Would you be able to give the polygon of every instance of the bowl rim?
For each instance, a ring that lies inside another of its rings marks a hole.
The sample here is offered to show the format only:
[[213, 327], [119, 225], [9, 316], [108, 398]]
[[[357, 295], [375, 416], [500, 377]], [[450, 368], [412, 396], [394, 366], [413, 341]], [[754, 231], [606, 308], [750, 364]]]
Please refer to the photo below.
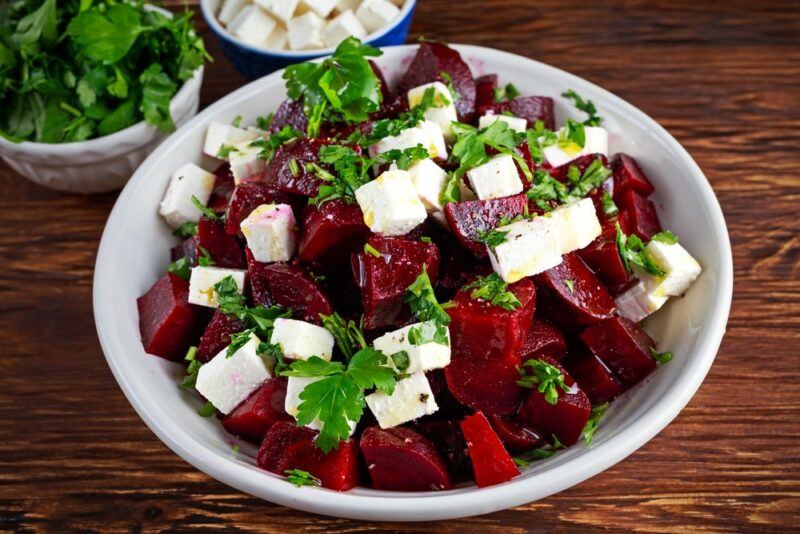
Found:
[[[148, 163], [143, 164], [125, 187], [111, 213], [98, 250], [93, 289], [94, 314], [99, 338], [106, 359], [126, 397], [143, 420], [164, 443], [185, 460], [210, 476], [240, 490], [276, 503], [309, 512], [356, 519], [412, 521], [448, 519], [483, 514], [524, 504], [560, 492], [601, 472], [627, 457], [651, 439], [677, 416], [698, 389], [714, 360], [725, 330], [733, 292], [733, 271], [731, 247], [723, 213], [709, 183], [696, 163], [678, 141], [653, 119], [621, 98], [588, 81], [532, 59], [499, 50], [479, 46], [450, 44], [459, 51], [491, 65], [495, 58], [527, 63], [552, 74], [567, 77], [578, 87], [590, 88], [615, 104], [621, 111], [646, 125], [677, 153], [697, 191], [710, 211], [716, 255], [719, 263], [709, 315], [709, 325], [684, 365], [680, 374], [648, 413], [630, 422], [615, 435], [580, 456], [580, 461], [569, 461], [531, 477], [515, 479], [497, 486], [436, 492], [377, 495], [342, 493], [320, 488], [296, 488], [278, 477], [253, 470], [250, 465], [223, 456], [193, 439], [182, 426], [163, 426], [150, 400], [136, 391], [112, 354], [124, 359], [126, 348], [118, 338], [120, 320], [115, 324], [105, 312], [112, 306], [103, 299], [103, 289], [114, 282], [114, 273], [108, 251], [126, 223], [121, 212], [139, 187], [147, 187]], [[236, 90], [218, 101], [189, 121], [172, 138], [158, 147], [151, 157], [154, 161], [182, 139], [181, 133], [196, 128], [232, 101], [256, 94], [282, 76], [282, 69]], [[412, 51], [417, 45], [381, 47], [385, 50]]]
[[[211, 0], [200, 0], [199, 5], [203, 16], [209, 26], [217, 37], [252, 53], [268, 57], [282, 58], [296, 61], [327, 56], [332, 54], [336, 47], [329, 47], [311, 50], [301, 50], [295, 51], [264, 48], [254, 46], [242, 41], [222, 26], [213, 12], [210, 5]], [[402, 23], [406, 19], [416, 6], [417, 0], [405, 0], [395, 21], [378, 31], [369, 34], [361, 41], [366, 44], [370, 44], [383, 37]]]

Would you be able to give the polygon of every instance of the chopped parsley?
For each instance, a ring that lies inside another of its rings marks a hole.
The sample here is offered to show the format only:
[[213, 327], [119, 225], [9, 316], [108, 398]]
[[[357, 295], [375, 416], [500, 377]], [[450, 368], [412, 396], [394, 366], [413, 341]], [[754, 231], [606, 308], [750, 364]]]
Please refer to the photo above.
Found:
[[564, 282], [567, 288], [571, 294], [574, 293], [574, 281], [570, 279], [566, 279]]
[[269, 130], [274, 120], [275, 114], [272, 112], [265, 116], [258, 116], [256, 119], [256, 127], [262, 130]]
[[200, 211], [203, 216], [210, 220], [215, 221], [220, 220], [220, 217], [210, 208], [202, 204], [196, 196], [192, 195], [191, 200], [192, 204]]
[[618, 222], [616, 225], [616, 242], [619, 254], [626, 268], [629, 272], [633, 272], [632, 267], [634, 265], [639, 267], [649, 274], [656, 276], [662, 276], [666, 274], [651, 256], [644, 243], [638, 236], [634, 234], [627, 236], [621, 229]]
[[514, 149], [525, 139], [525, 135], [510, 128], [505, 121], [496, 121], [483, 129], [478, 129], [470, 125], [457, 122], [452, 122], [452, 129], [456, 139], [451, 152], [451, 160], [460, 164], [454, 175], [459, 178], [467, 171], [486, 163], [491, 159], [486, 150], [488, 146], [498, 153], [511, 156], [517, 163], [529, 182], [532, 178], [531, 171], [526, 161]]
[[[523, 363], [523, 367], [519, 370], [521, 377], [517, 382], [518, 385], [529, 388], [535, 388], [541, 393], [543, 393], [545, 400], [550, 404], [556, 404], [558, 401], [558, 388], [560, 388], [565, 392], [569, 392], [570, 388], [565, 383], [565, 376], [554, 366], [537, 359], [530, 359]], [[525, 369], [527, 366], [532, 372], [532, 374], [528, 374]]]
[[486, 276], [480, 276], [473, 281], [463, 287], [463, 290], [472, 290], [469, 297], [474, 300], [483, 300], [488, 302], [492, 305], [496, 306], [508, 311], [512, 311], [522, 306], [521, 302], [518, 299], [508, 288], [508, 284], [501, 279], [496, 273], [492, 273]]
[[173, 231], [173, 235], [185, 239], [197, 235], [198, 227], [198, 222], [189, 222], [183, 223], [177, 228]]
[[[448, 88], [450, 95], [454, 103], [460, 99], [460, 95], [456, 89], [451, 75], [445, 71], [440, 71], [439, 75], [442, 79]], [[448, 106], [449, 102], [443, 104]]]
[[450, 172], [448, 175], [447, 180], [440, 195], [440, 202], [444, 205], [451, 202], [459, 202], [461, 199], [461, 192], [460, 183], [461, 177], [455, 172]]
[[568, 179], [569, 187], [556, 179], [546, 171], [538, 170], [534, 172], [532, 184], [526, 195], [541, 209], [547, 211], [552, 210], [551, 201], [560, 204], [566, 204], [576, 202], [584, 198], [593, 190], [601, 186], [604, 181], [611, 175], [611, 170], [604, 165], [601, 159], [597, 158], [581, 173], [577, 166], [568, 167]]
[[574, 91], [571, 89], [561, 94], [563, 97], [571, 99], [573, 101], [576, 108], [586, 113], [589, 117], [582, 123], [588, 126], [599, 126], [603, 119], [597, 115], [597, 109], [591, 100], [585, 100]]
[[242, 122], [243, 118], [241, 115], [237, 115], [233, 120], [231, 124], [235, 127], [240, 127]]
[[191, 389], [195, 387], [199, 371], [203, 364], [196, 359], [197, 346], [191, 346], [188, 350], [184, 360], [190, 362], [186, 370], [186, 374], [180, 385], [182, 388]]
[[261, 138], [254, 140], [250, 143], [251, 147], [261, 148], [258, 158], [269, 162], [272, 158], [279, 147], [302, 137], [303, 133], [287, 125], [279, 131], [272, 134], [266, 138]]
[[420, 144], [416, 146], [407, 148], [402, 150], [398, 149], [392, 149], [382, 153], [375, 158], [375, 163], [393, 163], [401, 170], [406, 170], [414, 164], [430, 157], [429, 151]]
[[404, 373], [408, 368], [410, 364], [410, 360], [407, 351], [400, 351], [393, 354], [390, 357], [395, 367], [400, 373]]
[[407, 289], [404, 302], [408, 303], [413, 313], [419, 321], [427, 321], [432, 320], [446, 326], [450, 324], [451, 319], [439, 303], [436, 297], [425, 265], [423, 264], [421, 273], [417, 278]]
[[320, 314], [324, 329], [326, 329], [333, 335], [338, 347], [348, 361], [357, 351], [367, 347], [367, 343], [363, 331], [363, 319], [358, 323], [352, 320], [347, 321], [336, 312], [331, 315]]
[[493, 249], [503, 243], [506, 242], [509, 231], [505, 231], [496, 229], [485, 231], [480, 229], [478, 232], [477, 240], [485, 244]]
[[285, 471], [287, 481], [299, 487], [308, 486], [321, 486], [321, 480], [315, 477], [306, 471], [298, 469], [290, 469]]
[[541, 150], [556, 143], [558, 138], [555, 132], [546, 128], [543, 121], [537, 119], [532, 128], [528, 128], [525, 133], [525, 137], [531, 154], [532, 160], [537, 163], [542, 163], [544, 158]]
[[227, 276], [217, 283], [214, 288], [221, 313], [234, 316], [244, 323], [246, 329], [253, 333], [261, 340], [270, 340], [275, 318], [287, 318], [291, 316], [291, 312], [278, 306], [265, 307], [261, 306], [250, 307], [246, 306], [246, 298], [238, 290], [238, 286], [232, 276]]
[[409, 329], [408, 334], [408, 340], [411, 345], [417, 346], [429, 343], [434, 343], [446, 346], [449, 346], [448, 330], [446, 326], [436, 321], [425, 321]]
[[210, 401], [207, 401], [201, 408], [197, 413], [202, 417], [207, 418], [211, 417], [216, 413], [216, 409]]
[[236, 333], [230, 335], [230, 342], [226, 350], [226, 358], [230, 358], [250, 341], [251, 336], [254, 332], [254, 327], [240, 332]]
[[185, 280], [190, 280], [191, 268], [187, 257], [184, 256], [174, 261], [167, 266], [167, 272], [174, 274]]
[[323, 181], [316, 196], [309, 200], [309, 204], [316, 205], [335, 199], [343, 199], [349, 202], [353, 202], [355, 198], [355, 191], [363, 185], [370, 181], [369, 171], [372, 163], [369, 159], [357, 154], [353, 148], [345, 145], [327, 145], [320, 148], [319, 155], [320, 163], [330, 166], [331, 172], [316, 164], [311, 164], [316, 176]]
[[678, 237], [673, 234], [669, 231], [662, 231], [652, 236], [651, 240], [660, 242], [671, 245], [679, 243]]
[[367, 242], [364, 246], [364, 252], [376, 258], [380, 258], [381, 257], [381, 253], [371, 245]]
[[204, 267], [213, 266], [215, 263], [209, 252], [206, 248], [202, 247], [198, 247], [200, 254], [198, 258], [198, 265]]
[[583, 124], [571, 119], [567, 119], [566, 123], [558, 135], [556, 141], [560, 148], [565, 151], [579, 151], [584, 148], [586, 139], [585, 136], [585, 128]]
[[516, 455], [512, 458], [515, 463], [518, 467], [528, 467], [533, 462], [537, 460], [546, 459], [552, 457], [557, 451], [553, 448], [538, 448], [520, 453]]
[[516, 86], [510, 83], [508, 85], [495, 87], [493, 90], [493, 94], [494, 102], [497, 103], [508, 100], [512, 100], [521, 94], [520, 93]]
[[673, 356], [672, 352], [668, 351], [664, 352], [659, 352], [651, 347], [650, 352], [653, 357], [659, 364], [663, 364], [667, 363], [672, 360]]
[[589, 418], [582, 432], [583, 439], [586, 446], [590, 446], [601, 419], [604, 415], [608, 407], [608, 403], [604, 403], [599, 405], [592, 407]]
[[231, 153], [235, 152], [239, 152], [239, 149], [231, 145], [222, 144], [216, 156], [221, 159], [228, 159]]
[[299, 177], [300, 171], [299, 165], [296, 159], [292, 158], [293, 159], [290, 159], [288, 164], [290, 171], [291, 175], [295, 178]]
[[612, 216], [618, 213], [619, 210], [612, 198], [611, 194], [607, 191], [603, 191], [601, 198], [601, 202], [603, 213], [608, 216]]

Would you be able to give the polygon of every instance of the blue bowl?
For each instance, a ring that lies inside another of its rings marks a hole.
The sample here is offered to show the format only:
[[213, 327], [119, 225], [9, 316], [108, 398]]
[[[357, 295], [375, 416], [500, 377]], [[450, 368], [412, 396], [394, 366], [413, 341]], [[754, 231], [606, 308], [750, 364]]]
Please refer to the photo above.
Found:
[[[203, 16], [220, 43], [225, 55], [232, 65], [244, 76], [250, 80], [256, 79], [289, 65], [333, 54], [334, 48], [305, 51], [287, 51], [269, 50], [255, 47], [242, 42], [225, 30], [216, 18], [215, 13], [219, 0], [201, 0], [200, 5]], [[406, 0], [399, 15], [393, 23], [368, 37], [364, 42], [376, 47], [405, 44], [416, 5], [416, 0]]]

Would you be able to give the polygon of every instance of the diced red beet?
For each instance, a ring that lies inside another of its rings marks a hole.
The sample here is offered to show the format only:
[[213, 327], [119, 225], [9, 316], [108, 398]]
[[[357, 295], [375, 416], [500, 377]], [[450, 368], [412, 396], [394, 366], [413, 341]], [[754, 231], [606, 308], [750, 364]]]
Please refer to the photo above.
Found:
[[521, 354], [523, 361], [529, 359], [545, 355], [549, 356], [559, 361], [565, 355], [567, 347], [564, 337], [560, 331], [550, 323], [546, 321], [535, 319], [527, 332]]
[[517, 366], [504, 361], [473, 358], [453, 359], [445, 369], [445, 374], [449, 390], [457, 400], [475, 410], [484, 412], [488, 414], [508, 415], [517, 411], [527, 390], [516, 383], [520, 377]]
[[528, 120], [528, 127], [533, 127], [535, 121], [539, 120], [543, 122], [545, 127], [552, 130], [555, 128], [555, 123], [553, 99], [549, 97], [537, 96], [524, 96], [508, 101], [493, 103], [478, 110], [478, 113], [482, 115], [488, 111], [492, 111], [496, 114], [502, 114], [509, 111], [512, 115]]
[[282, 377], [277, 377], [269, 379], [265, 382], [244, 401], [229, 414], [222, 418], [222, 424], [225, 429], [232, 434], [261, 444], [265, 435], [274, 424], [280, 422], [290, 422], [294, 419], [286, 413], [284, 407], [287, 384], [287, 379]]
[[475, 80], [476, 88], [476, 101], [475, 106], [477, 110], [482, 110], [494, 104], [494, 90], [497, 86], [498, 82], [498, 76], [495, 74], [489, 74], [480, 77]]
[[613, 317], [595, 325], [583, 331], [579, 336], [591, 353], [601, 360], [614, 374], [626, 388], [630, 388], [650, 374], [658, 366], [650, 351], [657, 346], [651, 337], [636, 324], [629, 320], [621, 317]]
[[305, 210], [303, 216], [303, 234], [299, 246], [299, 258], [304, 261], [321, 261], [325, 263], [340, 264], [341, 260], [357, 249], [369, 233], [369, 229], [364, 223], [363, 214], [358, 204], [350, 203], [340, 199], [336, 199], [317, 206], [308, 206]]
[[193, 236], [184, 240], [170, 250], [171, 261], [175, 261], [183, 257], [186, 257], [191, 267], [196, 266], [198, 258], [197, 237]]
[[434, 491], [451, 489], [451, 483], [446, 466], [434, 444], [421, 434], [407, 427], [397, 427], [386, 429], [373, 426], [364, 430], [360, 442], [361, 450], [367, 465], [374, 489], [382, 490], [405, 491]]
[[472, 300], [471, 289], [459, 291], [453, 299], [454, 306], [447, 311], [452, 319], [450, 329], [453, 357], [460, 358], [493, 359], [518, 366], [526, 336], [531, 324], [536, 305], [536, 290], [533, 283], [527, 278], [508, 286], [508, 290], [514, 294], [522, 305], [514, 310], [506, 310], [482, 300]]
[[526, 426], [525, 424], [511, 417], [505, 416], [489, 415], [487, 417], [492, 427], [507, 449], [512, 452], [521, 452], [530, 450], [543, 445], [545, 441], [541, 435], [535, 430]]
[[486, 245], [478, 241], [479, 232], [491, 230], [496, 227], [502, 217], [512, 218], [523, 213], [528, 203], [527, 195], [519, 194], [513, 196], [487, 200], [473, 200], [449, 203], [445, 206], [444, 211], [448, 224], [457, 238], [463, 246], [479, 257], [484, 257], [488, 256]]
[[[455, 419], [425, 421], [414, 425], [414, 429], [427, 438], [436, 446], [447, 465], [452, 477], [462, 475], [470, 470], [471, 464], [463, 434], [462, 434], [459, 421]], [[440, 401], [437, 396], [437, 403]]]
[[257, 262], [249, 248], [245, 247], [248, 272], [247, 280], [248, 279], [251, 297], [254, 304], [267, 307], [274, 305], [275, 302], [271, 295], [264, 270], [269, 264]]
[[338, 491], [347, 491], [358, 484], [360, 459], [358, 445], [352, 440], [340, 442], [337, 448], [325, 453], [314, 444], [317, 432], [305, 427], [298, 427], [289, 422], [275, 422], [266, 434], [257, 455], [257, 465], [261, 468], [283, 476], [289, 468], [303, 470], [320, 479], [322, 487]]
[[222, 221], [213, 221], [204, 217], [198, 222], [197, 244], [198, 250], [205, 249], [209, 254], [215, 266], [227, 268], [245, 268], [245, 260], [242, 247], [237, 239], [232, 235], [227, 233]]
[[574, 445], [578, 441], [590, 415], [591, 406], [589, 400], [584, 392], [577, 388], [574, 380], [559, 363], [544, 355], [540, 360], [557, 368], [564, 376], [564, 384], [576, 392], [566, 392], [557, 386], [558, 398], [556, 404], [550, 404], [545, 398], [544, 393], [539, 392], [537, 388], [531, 388], [530, 393], [519, 413], [519, 418], [546, 435], [554, 435], [566, 446]]
[[431, 280], [435, 280], [439, 267], [440, 258], [438, 249], [435, 244], [374, 235], [367, 243], [381, 254], [378, 258], [363, 251], [352, 254], [352, 267], [356, 283], [360, 290], [364, 313], [364, 328], [371, 329], [400, 324], [409, 316], [403, 302], [405, 292], [420, 274], [424, 264]]
[[558, 324], [579, 325], [590, 325], [612, 316], [615, 310], [615, 304], [608, 292], [598, 279], [574, 252], [563, 256], [562, 263], [535, 276], [534, 279], [538, 287], [545, 290], [550, 296], [554, 314], [553, 318]]
[[219, 353], [219, 352], [230, 344], [230, 336], [243, 330], [244, 328], [244, 323], [234, 316], [223, 314], [217, 309], [214, 313], [201, 338], [197, 349], [196, 359], [202, 363], [206, 363]]
[[618, 288], [626, 285], [629, 279], [629, 274], [622, 261], [615, 239], [601, 236], [585, 248], [577, 252], [581, 258], [597, 275], [604, 284], [613, 294], [617, 293]]
[[224, 213], [227, 209], [229, 202], [235, 186], [233, 177], [229, 163], [223, 163], [214, 171], [215, 181], [213, 190], [208, 202], [207, 206], [218, 213]]
[[229, 204], [225, 229], [228, 234], [233, 235], [237, 235], [240, 230], [240, 224], [254, 209], [263, 204], [278, 203], [292, 204], [292, 197], [275, 189], [267, 184], [259, 182], [245, 182], [236, 187], [233, 193]]
[[436, 287], [445, 291], [448, 295], [453, 293], [458, 289], [464, 285], [467, 281], [475, 272], [486, 269], [491, 269], [488, 265], [488, 256], [480, 260], [476, 260], [475, 256], [464, 248], [454, 238], [450, 237], [449, 239], [444, 240], [440, 247], [442, 259], [439, 276], [436, 282]]
[[439, 408], [435, 413], [422, 420], [451, 418], [459, 419], [470, 412], [469, 408], [458, 401], [451, 392], [447, 383], [444, 369], [429, 370], [425, 373]]
[[605, 364], [594, 355], [584, 351], [571, 352], [562, 363], [586, 394], [593, 405], [609, 402], [625, 390]]
[[464, 419], [461, 424], [462, 431], [466, 440], [470, 457], [471, 457], [476, 484], [480, 487], [487, 487], [505, 482], [519, 474], [519, 470], [511, 457], [504, 447], [500, 439], [494, 431], [483, 413], [479, 412]]
[[614, 156], [611, 163], [611, 167], [613, 172], [614, 192], [615, 198], [630, 190], [635, 191], [641, 195], [647, 197], [654, 191], [654, 188], [635, 160], [635, 159], [623, 153], [619, 153]]
[[278, 132], [286, 126], [290, 126], [302, 132], [306, 131], [308, 124], [308, 120], [303, 110], [303, 105], [302, 101], [295, 101], [288, 99], [283, 101], [276, 111], [269, 129], [271, 133]]
[[629, 229], [626, 233], [634, 233], [642, 239], [648, 241], [657, 233], [662, 230], [656, 211], [655, 206], [652, 201], [640, 195], [632, 190], [630, 190], [617, 197], [616, 203], [620, 209], [629, 219]]
[[202, 309], [188, 303], [189, 285], [187, 281], [171, 273], [167, 273], [157, 280], [147, 292], [137, 299], [140, 332], [145, 352], [171, 360], [178, 360], [182, 358], [203, 327], [206, 319]]
[[[321, 148], [334, 142], [317, 138], [302, 138], [282, 145], [278, 148], [265, 169], [265, 182], [269, 184], [276, 189], [285, 193], [295, 194], [307, 197], [313, 197], [317, 195], [322, 181], [313, 170], [306, 169], [306, 164], [319, 164], [319, 152]], [[294, 172], [292, 168], [296, 165]], [[295, 164], [290, 163], [295, 160]]]
[[549, 171], [552, 177], [563, 183], [567, 183], [569, 179], [568, 175], [570, 167], [576, 167], [582, 176], [588, 167], [595, 162], [599, 158], [606, 168], [609, 168], [609, 164], [607, 158], [602, 154], [586, 154], [588, 155], [581, 156], [570, 162], [555, 168]]
[[[267, 305], [275, 304], [292, 310], [292, 317], [316, 324], [321, 324], [320, 314], [328, 315], [332, 314], [334, 310], [328, 298], [313, 278], [299, 265], [280, 263], [265, 264], [251, 261], [249, 274], [253, 288], [253, 299], [256, 304]], [[257, 293], [255, 287], [259, 288]]]
[[398, 93], [404, 95], [412, 88], [436, 81], [446, 82], [443, 72], [448, 74], [455, 89], [459, 94], [459, 98], [454, 102], [458, 114], [459, 120], [469, 122], [475, 110], [476, 86], [469, 67], [463, 60], [458, 52], [441, 43], [429, 42], [422, 42], [419, 47], [417, 53], [413, 59], [398, 86]]

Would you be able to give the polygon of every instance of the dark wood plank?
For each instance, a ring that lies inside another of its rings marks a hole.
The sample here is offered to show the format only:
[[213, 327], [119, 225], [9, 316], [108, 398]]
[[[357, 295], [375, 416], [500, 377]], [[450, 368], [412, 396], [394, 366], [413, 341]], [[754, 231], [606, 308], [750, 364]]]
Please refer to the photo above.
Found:
[[[728, 332], [716, 362], [700, 391], [673, 424], [629, 459], [581, 485], [536, 503], [474, 519], [412, 526], [412, 530], [453, 532], [470, 528], [486, 531], [613, 528], [670, 531], [706, 528], [719, 531], [795, 529], [800, 510], [800, 372], [795, 351], [800, 341], [800, 82], [800, 12], [795, 1], [665, 2], [461, 0], [457, 8], [442, 0], [421, 0], [411, 34], [500, 48], [559, 66], [614, 91], [660, 121], [686, 146], [709, 177], [726, 215], [735, 253], [735, 294]], [[197, 472], [164, 447], [136, 416], [108, 371], [96, 339], [91, 312], [91, 280], [97, 244], [115, 195], [73, 196], [50, 192], [31, 184], [0, 166], [0, 341], [0, 530], [60, 531], [175, 530], [269, 530], [280, 532], [304, 528], [330, 532], [402, 529], [402, 525], [361, 523], [303, 514], [243, 495]], [[212, 36], [204, 29], [215, 63], [208, 68], [201, 101], [207, 106], [244, 82], [226, 62]]]

